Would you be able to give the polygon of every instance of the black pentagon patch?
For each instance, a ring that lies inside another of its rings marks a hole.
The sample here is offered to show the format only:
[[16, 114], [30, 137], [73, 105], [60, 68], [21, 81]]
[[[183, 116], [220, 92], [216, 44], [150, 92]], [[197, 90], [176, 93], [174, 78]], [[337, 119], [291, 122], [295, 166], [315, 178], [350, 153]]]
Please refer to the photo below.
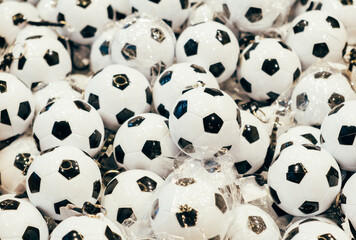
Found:
[[175, 183], [176, 185], [184, 187], [197, 183], [196, 182], [194, 178], [179, 178]]
[[109, 54], [110, 42], [105, 40], [100, 46], [99, 49], [102, 56], [110, 55]]
[[128, 126], [129, 128], [134, 127], [140, 126], [140, 125], [145, 119], [145, 118], [141, 116], [137, 116], [133, 118], [128, 121]]
[[93, 106], [96, 110], [100, 109], [100, 105], [99, 98], [98, 96], [92, 93], [90, 93], [88, 99], [88, 103]]
[[187, 112], [188, 104], [187, 100], [182, 100], [178, 102], [175, 108], [173, 113], [176, 118], [179, 119]]
[[279, 96], [280, 95], [271, 91], [270, 92], [269, 91], [266, 95], [270, 98], [266, 100], [266, 101], [271, 103], [275, 101]]
[[101, 189], [101, 184], [100, 180], [98, 180], [94, 182], [93, 185], [93, 190], [92, 197], [95, 199], [97, 199], [99, 196]]
[[151, 2], [158, 4], [161, 0], [148, 0]]
[[31, 154], [29, 153], [21, 153], [17, 154], [15, 158], [14, 165], [15, 167], [22, 171], [24, 171], [30, 162]]
[[58, 172], [67, 179], [70, 180], [80, 174], [80, 170], [77, 161], [73, 160], [63, 160], [59, 168]]
[[302, 93], [298, 95], [297, 95], [296, 99], [296, 103], [297, 109], [302, 110], [300, 111], [305, 111], [307, 107], [309, 104], [309, 100], [307, 95], [306, 92], [304, 92]]
[[249, 92], [247, 93], [251, 93], [251, 85], [245, 78], [241, 78], [240, 80], [240, 84], [244, 91]]
[[337, 186], [339, 181], [339, 174], [338, 172], [335, 168], [331, 166], [326, 176], [328, 181], [329, 186], [332, 187]]
[[148, 87], [145, 89], [146, 97], [146, 103], [150, 105], [152, 104], [152, 92], [150, 87]]
[[309, 150], [321, 151], [321, 148], [312, 144], [304, 144], [300, 145], [302, 146]]
[[164, 34], [160, 29], [156, 28], [151, 28], [151, 35], [152, 39], [153, 39], [158, 42], [160, 43], [164, 41], [166, 37], [165, 36]]
[[114, 190], [118, 183], [118, 181], [115, 177], [112, 181], [110, 181], [105, 190], [104, 195], [107, 195], [112, 194], [113, 190]]
[[181, 8], [183, 9], [187, 9], [189, 5], [189, 1], [187, 0], [180, 0]]
[[280, 148], [280, 151], [284, 150], [284, 149], [293, 145], [293, 142], [292, 141], [288, 141], [288, 142], [283, 143]]
[[144, 145], [141, 151], [145, 155], [151, 160], [152, 160], [161, 155], [162, 154], [161, 150], [161, 146], [159, 141], [149, 140], [147, 140]]
[[292, 240], [299, 232], [299, 227], [297, 227], [293, 229], [285, 236], [285, 240]]
[[206, 73], [205, 69], [202, 67], [195, 64], [193, 64], [189, 67], [193, 68], [194, 71], [198, 73]]
[[332, 109], [338, 105], [344, 102], [345, 102], [345, 100], [344, 96], [343, 96], [339, 94], [334, 92], [329, 98], [328, 100], [328, 104], [331, 109]]
[[252, 167], [248, 161], [246, 160], [239, 162], [235, 162], [234, 165], [236, 169], [239, 174], [244, 174], [248, 172]]
[[91, 149], [94, 148], [100, 147], [99, 146], [101, 142], [101, 140], [102, 134], [97, 130], [95, 130], [89, 137], [89, 144]]
[[97, 30], [97, 29], [89, 25], [87, 26], [83, 29], [80, 31], [80, 35], [81, 34], [83, 38], [89, 38], [94, 37]]
[[17, 114], [21, 119], [26, 120], [29, 116], [31, 113], [31, 107], [28, 101], [24, 102], [21, 102], [19, 106], [19, 109]]
[[81, 234], [74, 230], [72, 230], [63, 237], [62, 240], [83, 240], [84, 238], [85, 237], [81, 235]]
[[313, 144], [314, 144], [314, 145], [318, 143], [317, 139], [311, 134], [309, 133], [304, 134], [300, 135], [309, 141]]
[[313, 55], [319, 58], [323, 58], [324, 57], [329, 53], [329, 49], [326, 43], [318, 43], [314, 45], [313, 50]]
[[317, 240], [336, 240], [336, 239], [331, 233], [327, 233], [325, 234], [319, 235], [317, 238]]
[[57, 52], [52, 50], [47, 50], [44, 56], [43, 57], [46, 61], [49, 66], [53, 66], [58, 64], [59, 62], [59, 56]]
[[337, 106], [330, 111], [328, 115], [329, 116], [338, 112], [344, 105], [345, 104], [341, 104]]
[[296, 34], [304, 31], [305, 27], [308, 26], [308, 21], [304, 20], [300, 20], [293, 28], [294, 33]]
[[14, 24], [16, 26], [26, 21], [26, 20], [25, 16], [21, 13], [18, 13], [12, 16], [13, 25]]
[[221, 62], [220, 62], [210, 65], [209, 70], [214, 76], [214, 77], [218, 78], [219, 77], [224, 73], [225, 69], [225, 68]]
[[330, 16], [329, 15], [326, 19], [326, 20], [332, 27], [333, 28], [340, 28], [340, 24], [339, 24], [338, 20], [337, 20], [334, 18]]
[[263, 71], [267, 74], [271, 76], [275, 74], [280, 69], [279, 66], [279, 65], [276, 59], [266, 59], [263, 63], [262, 67], [262, 71]]
[[124, 60], [131, 60], [136, 58], [137, 54], [136, 50], [136, 46], [129, 43], [126, 43], [122, 49], [121, 52], [122, 56], [126, 59]]
[[293, 182], [299, 184], [302, 180], [307, 172], [309, 172], [305, 168], [302, 163], [298, 163], [291, 165], [288, 167], [288, 171], [286, 175], [287, 180], [291, 182]]
[[249, 48], [248, 49], [244, 54], [245, 61], [246, 59], [247, 61], [250, 57], [250, 52], [254, 50], [255, 50], [259, 43], [255, 43], [257, 42], [253, 43], [251, 47]]
[[340, 195], [340, 203], [343, 204], [347, 204], [347, 198], [342, 192]]
[[5, 48], [6, 44], [6, 42], [5, 38], [0, 36], [0, 47], [1, 49]]
[[322, 79], [327, 79], [333, 74], [327, 71], [320, 71], [316, 73], [315, 72], [314, 76], [315, 79], [324, 78]]
[[7, 90], [7, 85], [6, 81], [4, 81], [0, 80], [0, 94], [3, 93], [5, 93]]
[[141, 178], [136, 181], [139, 187], [142, 192], [151, 192], [155, 190], [157, 186], [157, 182], [150, 178], [146, 176]]
[[90, 112], [91, 109], [90, 104], [89, 106], [86, 102], [79, 100], [75, 100], [74, 103], [79, 110], [84, 110], [82, 111]]
[[112, 80], [112, 85], [116, 88], [121, 89], [119, 90], [124, 90], [126, 88], [130, 85], [130, 82], [126, 74], [115, 74], [117, 75], [113, 75]]
[[220, 90], [212, 88], [206, 88], [205, 87], [204, 92], [214, 97], [217, 96], [223, 96], [223, 94]]
[[114, 11], [112, 6], [110, 4], [107, 8], [107, 12], [108, 16], [109, 19], [113, 20], [114, 16]]
[[40, 236], [39, 229], [31, 226], [28, 226], [24, 232], [23, 236], [22, 234], [22, 239], [31, 240], [40, 239]]
[[156, 199], [153, 204], [151, 212], [151, 217], [153, 221], [157, 215], [159, 211], [159, 199]]
[[353, 145], [355, 139], [356, 131], [356, 126], [342, 126], [339, 133], [338, 140], [338, 141], [340, 145]]
[[41, 152], [40, 145], [40, 141], [34, 132], [33, 137], [35, 141], [36, 145], [36, 146], [39, 152], [40, 150]]
[[119, 124], [123, 124], [126, 120], [134, 116], [134, 112], [133, 112], [130, 110], [126, 108], [123, 109], [123, 110], [119, 112], [116, 116], [116, 118]]
[[291, 48], [283, 42], [282, 41], [278, 41], [279, 44], [284, 48], [291, 51]]
[[115, 147], [115, 155], [116, 161], [117, 161], [122, 164], [123, 164], [125, 154], [121, 146], [119, 145]]
[[189, 39], [184, 46], [184, 50], [186, 54], [187, 57], [192, 56], [197, 54], [198, 48], [198, 42], [194, 41], [193, 39]]
[[176, 214], [176, 217], [179, 223], [182, 228], [186, 228], [195, 226], [198, 219], [198, 212], [194, 209], [190, 207], [187, 205], [181, 205], [179, 209]]
[[216, 134], [219, 132], [222, 127], [224, 123], [223, 121], [217, 114], [213, 113], [203, 118], [203, 120], [204, 128], [205, 132]]
[[223, 197], [222, 196], [222, 195], [215, 193], [215, 204], [223, 214], [227, 211], [227, 206], [225, 201]]
[[251, 144], [259, 140], [259, 136], [258, 129], [254, 126], [250, 125], [246, 124], [248, 125], [245, 125], [242, 135], [247, 141]]
[[120, 236], [116, 233], [111, 230], [109, 226], [107, 226], [105, 230], [105, 235], [108, 240], [122, 240], [121, 236]]
[[218, 29], [216, 33], [216, 36], [215, 36], [218, 41], [223, 45], [230, 43], [231, 41], [230, 37], [228, 33], [222, 30], [220, 30]]
[[182, 150], [183, 149], [185, 152], [190, 153], [195, 153], [195, 150], [193, 145], [192, 142], [189, 141], [184, 139], [185, 138], [181, 138], [178, 140], [178, 144]]
[[53, 126], [52, 131], [52, 135], [58, 139], [60, 140], [64, 140], [66, 138], [71, 135], [72, 131], [70, 126], [68, 122], [66, 121], [56, 121]]
[[293, 74], [293, 81], [297, 80], [299, 77], [301, 73], [300, 69], [298, 67], [295, 72]]
[[262, 10], [260, 8], [250, 7], [246, 13], [245, 16], [248, 20], [249, 22], [254, 23], [261, 20], [263, 17]]
[[319, 209], [319, 203], [317, 202], [309, 201], [305, 201], [298, 209], [305, 214], [311, 214], [318, 211]]
[[115, 220], [121, 224], [126, 220], [132, 217], [134, 219], [136, 219], [136, 217], [132, 209], [130, 208], [119, 208], [117, 214], [117, 219]]
[[28, 183], [30, 192], [32, 193], [36, 193], [40, 191], [41, 178], [34, 172], [33, 172], [28, 179]]
[[69, 204], [73, 204], [71, 202], [65, 199], [66, 200], [63, 200], [54, 204], [55, 213], [58, 214], [60, 214], [60, 209], [61, 207], [65, 207]]
[[172, 28], [172, 21], [165, 19], [161, 19], [171, 28]]
[[272, 198], [275, 203], [280, 204], [281, 202], [276, 191], [271, 187], [269, 185], [270, 194]]
[[77, 0], [76, 3], [76, 5], [85, 9], [86, 8], [91, 4], [91, 0]]
[[7, 199], [0, 202], [0, 209], [3, 210], [17, 210], [20, 204], [21, 203], [15, 200], [9, 199]]
[[248, 224], [250, 228], [253, 232], [257, 234], [261, 234], [263, 231], [267, 229], [267, 227], [262, 217], [258, 216], [249, 216], [248, 219]]
[[342, 5], [353, 5], [353, 0], [342, 0], [340, 1]]
[[165, 85], [167, 83], [171, 80], [173, 72], [171, 71], [166, 71], [160, 78], [159, 80], [158, 80], [161, 86]]
[[169, 118], [170, 115], [169, 110], [168, 112], [163, 104], [159, 104], [159, 106], [157, 108], [159, 114], [167, 118]]
[[61, 13], [59, 12], [57, 16], [57, 21], [60, 22], [65, 22], [65, 16]]
[[21, 55], [18, 61], [18, 70], [22, 70], [24, 66], [27, 59], [26, 58], [24, 55]]

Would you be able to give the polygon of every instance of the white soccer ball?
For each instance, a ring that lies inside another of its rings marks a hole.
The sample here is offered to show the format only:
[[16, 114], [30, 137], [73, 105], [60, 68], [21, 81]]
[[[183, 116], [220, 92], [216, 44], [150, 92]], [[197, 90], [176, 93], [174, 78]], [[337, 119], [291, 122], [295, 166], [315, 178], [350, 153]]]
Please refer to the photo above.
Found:
[[251, 44], [242, 52], [237, 70], [238, 82], [249, 97], [261, 102], [273, 102], [282, 93], [286, 91], [301, 74], [301, 66], [299, 58], [295, 51], [294, 51], [279, 39], [270, 39], [266, 38]]
[[33, 96], [30, 90], [17, 78], [13, 75], [8, 73], [0, 73], [0, 141], [2, 141], [20, 134], [24, 133], [28, 128], [31, 125], [34, 114], [35, 104]]
[[339, 192], [341, 187], [341, 175], [339, 167], [337, 163], [329, 153], [319, 147], [312, 145], [304, 144], [300, 145], [291, 146], [283, 150], [269, 169], [268, 174], [268, 182], [270, 189], [270, 193], [274, 201], [281, 209], [290, 214], [296, 216], [313, 216], [323, 212], [329, 208]]
[[299, 56], [303, 69], [307, 68], [318, 60], [321, 60], [335, 62], [342, 62], [343, 55], [345, 54], [345, 50], [347, 38], [347, 33], [343, 24], [337, 19], [321, 11], [310, 11], [300, 15], [294, 19], [288, 31], [286, 42]]
[[209, 70], [220, 83], [224, 82], [231, 77], [235, 71], [239, 55], [239, 45], [235, 36], [231, 30], [221, 23], [211, 21], [188, 27], [184, 30], [177, 41], [176, 50], [176, 54], [177, 62], [188, 62], [197, 64]]
[[85, 91], [85, 100], [97, 110], [103, 120], [105, 127], [115, 132], [116, 132], [120, 125], [124, 123], [128, 119], [137, 114], [145, 113], [150, 111], [150, 106], [152, 102], [152, 97], [151, 88], [148, 81], [142, 73], [132, 68], [122, 65], [116, 64], [114, 65], [110, 65], [95, 74], [89, 82]]
[[82, 151], [74, 147], [60, 147], [49, 150], [35, 159], [28, 170], [26, 182], [26, 190], [29, 198], [32, 204], [37, 207], [47, 215], [56, 220], [63, 220], [64, 218], [61, 214], [61, 208], [71, 204], [77, 207], [81, 208], [85, 202], [89, 202], [95, 204], [99, 196], [101, 189], [101, 176], [99, 168], [92, 158]]
[[211, 88], [196, 88], [187, 92], [177, 99], [175, 106], [169, 119], [169, 124], [173, 141], [184, 152], [193, 158], [202, 159], [210, 158], [223, 149], [228, 151], [238, 140], [238, 136], [241, 126], [241, 122], [240, 111], [232, 98], [227, 94], [220, 90]]
[[8, 198], [0, 200], [0, 239], [30, 239], [47, 240], [49, 236], [48, 228], [46, 222], [39, 211], [30, 203], [28, 201], [16, 198]]
[[352, 175], [346, 182], [343, 188], [341, 198], [341, 207], [344, 214], [345, 214], [353, 228], [356, 226], [356, 195], [354, 190], [356, 186], [356, 175]]
[[175, 37], [173, 32], [164, 22], [152, 17], [148, 15], [133, 15], [126, 18], [120, 23], [111, 45], [111, 56], [114, 63], [127, 65], [138, 70], [146, 76], [146, 78], [150, 80], [154, 78], [164, 71], [166, 67], [168, 67], [173, 64], [175, 52]]
[[356, 163], [355, 159], [356, 155], [356, 151], [354, 145], [354, 141], [356, 134], [356, 116], [352, 114], [356, 106], [356, 101], [347, 101], [332, 109], [328, 115], [322, 123], [321, 128], [321, 146], [331, 154], [333, 155], [340, 165], [341, 168], [345, 170], [352, 171], [356, 171]]
[[74, 146], [79, 148], [88, 153], [89, 155], [94, 156], [100, 151], [103, 145], [104, 133], [104, 126], [99, 114], [92, 106], [81, 100], [74, 100], [63, 98], [51, 102], [45, 106], [37, 116], [34, 122], [33, 129], [33, 136], [37, 143], [40, 150], [43, 151], [58, 146]]
[[142, 169], [149, 170], [165, 178], [173, 169], [173, 158], [177, 156], [179, 152], [179, 150], [172, 140], [167, 119], [157, 114], [149, 113], [137, 115], [131, 118], [122, 125], [117, 132], [114, 141], [114, 152], [116, 161], [122, 164], [129, 169]]
[[153, 100], [155, 108], [159, 114], [168, 118], [170, 115], [175, 102], [177, 98], [187, 91], [193, 88], [200, 87], [206, 87], [219, 89], [218, 83], [213, 75], [208, 71], [204, 68], [195, 64], [189, 63], [178, 63], [171, 66], [164, 71], [156, 80], [153, 87]]

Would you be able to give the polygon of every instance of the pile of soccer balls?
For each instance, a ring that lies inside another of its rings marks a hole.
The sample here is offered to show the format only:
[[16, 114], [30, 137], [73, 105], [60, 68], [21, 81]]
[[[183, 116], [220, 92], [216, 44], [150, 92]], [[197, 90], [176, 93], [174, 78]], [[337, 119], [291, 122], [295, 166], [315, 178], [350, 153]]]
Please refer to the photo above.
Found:
[[356, 42], [356, 2], [349, 0], [75, 0], [0, 0], [0, 239], [53, 240], [105, 239], [110, 240], [165, 239], [198, 240], [349, 240], [356, 238], [356, 149], [356, 94], [355, 90]]

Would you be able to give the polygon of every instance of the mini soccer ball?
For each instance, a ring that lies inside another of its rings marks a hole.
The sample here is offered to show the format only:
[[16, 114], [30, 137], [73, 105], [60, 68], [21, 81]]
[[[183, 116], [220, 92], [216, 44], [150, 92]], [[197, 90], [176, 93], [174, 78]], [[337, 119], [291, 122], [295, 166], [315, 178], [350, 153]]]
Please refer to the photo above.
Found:
[[[103, 68], [112, 64], [111, 56], [110, 54], [111, 44], [113, 40], [116, 29], [117, 28], [113, 27], [102, 32], [96, 39], [92, 45], [90, 55], [90, 67], [93, 72], [97, 72]], [[119, 2], [121, 1], [116, 1]]]
[[68, 239], [77, 240], [81, 239], [98, 240], [125, 240], [127, 239], [121, 230], [112, 223], [111, 221], [104, 217], [94, 217], [82, 216], [78, 217], [74, 216], [68, 218], [63, 221], [55, 228], [51, 234], [51, 240], [61, 240]]
[[277, 157], [280, 152], [288, 147], [295, 145], [310, 144], [317, 145], [315, 146], [320, 146], [320, 133], [321, 133], [320, 129], [314, 127], [308, 126], [297, 126], [292, 128], [291, 128], [286, 132], [278, 136], [274, 154], [275, 158]]
[[349, 100], [356, 100], [356, 95], [346, 77], [340, 73], [334, 73], [327, 71], [322, 71], [318, 71], [312, 72], [302, 77], [296, 85], [292, 93], [291, 100], [291, 110], [294, 111], [294, 116], [297, 123], [301, 125], [314, 125], [319, 126], [323, 120], [330, 111], [333, 108], [337, 105]]
[[156, 193], [155, 192], [151, 215], [151, 223], [153, 231], [157, 239], [166, 239], [169, 237], [178, 237], [186, 240], [201, 239], [224, 239], [230, 224], [229, 220], [230, 218], [226, 200], [218, 189], [198, 178], [179, 178], [162, 186], [161, 190]]
[[89, 44], [93, 43], [93, 42], [100, 32], [104, 30], [106, 26], [114, 19], [114, 12], [113, 8], [110, 4], [109, 0], [69, 0], [65, 1], [58, 1], [56, 7], [58, 12], [57, 19], [58, 23], [65, 23], [66, 25], [63, 29], [64, 34], [69, 37], [69, 39], [80, 44]]
[[288, 1], [260, 0], [251, 1], [247, 0], [238, 1], [232, 0], [225, 0], [225, 5], [227, 16], [236, 26], [239, 30], [254, 33], [260, 33], [265, 31], [273, 26], [281, 17], [287, 13]]
[[354, 190], [356, 186], [356, 175], [352, 175], [346, 182], [342, 191], [341, 200], [341, 205], [343, 213], [345, 214], [349, 221], [351, 225], [350, 227], [352, 227], [356, 226], [356, 196]]
[[178, 32], [183, 24], [187, 19], [189, 15], [190, 11], [190, 0], [163, 0], [157, 1], [135, 0], [131, 0], [130, 2], [133, 12], [146, 13], [160, 18], [171, 27], [173, 31]]
[[288, 89], [299, 76], [301, 72], [301, 67], [298, 55], [284, 43], [277, 39], [263, 39], [249, 45], [243, 52], [241, 55], [237, 73], [239, 83], [248, 96], [258, 101], [262, 101], [273, 102], [282, 93]]
[[319, 147], [312, 145], [304, 144], [289, 147], [283, 150], [269, 169], [268, 174], [268, 182], [271, 196], [279, 208], [292, 215], [297, 216], [313, 216], [323, 212], [329, 208], [339, 192], [341, 187], [341, 175], [339, 167], [337, 163], [329, 153]]
[[[229, 152], [232, 156], [236, 170], [239, 174], [251, 174], [257, 171], [264, 163], [264, 162], [270, 142], [270, 137], [264, 124], [253, 115], [246, 111], [240, 111], [241, 115], [242, 123], [242, 127], [239, 135], [238, 136], [238, 140], [231, 148]], [[259, 149], [259, 151], [255, 151], [255, 149]]]
[[180, 149], [187, 154], [192, 157], [200, 159], [205, 159], [210, 158], [223, 149], [228, 151], [235, 142], [236, 144], [241, 125], [240, 111], [232, 98], [227, 94], [220, 90], [211, 88], [196, 88], [187, 92], [177, 99], [173, 112], [169, 119], [169, 124], [173, 140]]
[[34, 88], [41, 82], [47, 83], [59, 80], [63, 80], [71, 70], [71, 60], [69, 54], [61, 43], [56, 39], [49, 37], [39, 37], [41, 38], [29, 39], [24, 41], [14, 46], [12, 53], [15, 58], [10, 65], [10, 72], [21, 80], [30, 88]]
[[338, 18], [344, 25], [347, 31], [348, 39], [348, 44], [354, 45], [356, 42], [355, 38], [356, 36], [356, 25], [354, 21], [352, 21], [352, 17], [355, 15], [356, 11], [356, 2], [348, 0], [339, 1], [335, 0], [323, 0], [320, 9], [322, 11], [328, 12], [332, 14]]
[[278, 226], [271, 216], [266, 212], [260, 208], [256, 206], [248, 204], [241, 204], [236, 207], [233, 211], [235, 218], [230, 229], [229, 234], [229, 239], [234, 240], [244, 239], [255, 240], [279, 240], [281, 237], [280, 232]]
[[298, 221], [289, 226], [284, 235], [282, 240], [306, 240], [304, 239], [313, 240], [331, 240], [335, 239], [340, 240], [351, 240], [351, 238], [340, 228], [330, 220], [322, 217], [318, 217], [316, 218], [305, 218]]
[[30, 203], [28, 201], [16, 198], [7, 198], [0, 201], [0, 225], [2, 226], [0, 229], [0, 239], [19, 239], [23, 240], [30, 239], [47, 240], [49, 236], [48, 230], [46, 222], [39, 211]]
[[28, 170], [26, 182], [26, 190], [31, 203], [37, 207], [47, 215], [56, 220], [63, 220], [63, 216], [61, 216], [61, 208], [71, 204], [81, 208], [85, 202], [95, 203], [99, 196], [101, 188], [101, 177], [98, 165], [85, 153], [79, 149], [72, 147], [59, 147], [50, 150], [44, 153], [35, 159]]
[[0, 142], [14, 136], [24, 133], [30, 125], [32, 121], [34, 114], [34, 109], [35, 109], [33, 96], [31, 92], [21, 81], [11, 74], [7, 73], [0, 73]]
[[29, 25], [27, 26], [21, 30], [19, 32], [16, 37], [15, 44], [17, 43], [18, 44], [26, 40], [35, 38], [48, 37], [55, 39], [59, 38], [58, 37], [58, 35], [51, 29], [47, 27], [41, 26], [33, 26]]
[[16, 37], [18, 33], [23, 27], [25, 21], [32, 20], [37, 20], [39, 17], [38, 12], [35, 7], [28, 3], [10, 1], [0, 3], [0, 49], [5, 47], [6, 45], [10, 45], [14, 42]]
[[149, 221], [150, 209], [146, 206], [151, 206], [153, 193], [164, 183], [163, 179], [157, 175], [149, 171], [141, 170], [129, 170], [118, 175], [108, 184], [103, 197], [102, 198], [102, 203], [107, 211], [107, 217], [117, 225], [123, 225], [128, 227], [134, 234], [138, 232], [141, 226], [139, 223], [143, 221]]
[[78, 147], [92, 156], [96, 155], [103, 145], [104, 133], [104, 126], [99, 114], [92, 106], [81, 100], [74, 100], [62, 98], [51, 102], [45, 106], [37, 116], [34, 122], [33, 129], [33, 136], [38, 144], [38, 148], [42, 151], [58, 146], [64, 146], [66, 145]]
[[354, 147], [354, 141], [356, 134], [356, 116], [353, 114], [351, 114], [354, 110], [356, 106], [356, 101], [348, 101], [339, 105], [332, 109], [328, 115], [322, 123], [321, 128], [321, 146], [326, 150], [333, 155], [340, 165], [342, 169], [350, 171], [356, 171], [356, 163], [355, 159], [356, 155], [356, 151]]
[[151, 80], [152, 78], [157, 76], [173, 63], [175, 51], [175, 37], [173, 31], [164, 22], [147, 15], [133, 15], [124, 19], [117, 30], [111, 45], [111, 56], [114, 63], [127, 65], [127, 66], [135, 68], [145, 75], [147, 79]]
[[218, 83], [213, 75], [208, 71], [202, 67], [195, 64], [187, 63], [179, 63], [173, 65], [165, 70], [157, 79], [154, 84], [153, 89], [153, 100], [155, 108], [159, 114], [168, 118], [169, 118], [172, 109], [177, 98], [187, 91], [192, 88], [200, 87], [206, 87], [219, 89]]
[[55, 81], [50, 83], [44, 87], [40, 89], [33, 94], [35, 99], [36, 107], [36, 112], [38, 113], [48, 104], [52, 101], [53, 101], [60, 98], [73, 99], [80, 99], [82, 98], [81, 94], [73, 89], [67, 81]]
[[120, 125], [136, 114], [144, 113], [150, 111], [150, 105], [152, 102], [152, 95], [149, 83], [143, 74], [132, 68], [122, 65], [115, 64], [117, 65], [109, 65], [94, 75], [87, 86], [85, 92], [85, 100], [97, 110], [102, 117], [105, 127], [116, 132]]
[[57, 4], [57, 1], [51, 0], [39, 0], [39, 1], [36, 7], [40, 16], [40, 18], [46, 21], [52, 22], [56, 22], [57, 21], [58, 9], [56, 8]]
[[288, 31], [286, 42], [299, 56], [303, 69], [305, 69], [319, 59], [326, 60], [324, 61], [338, 62], [342, 61], [343, 55], [345, 54], [345, 50], [347, 38], [347, 33], [344, 26], [340, 21], [324, 12], [318, 11], [309, 11], [301, 15], [294, 19]]
[[[184, 30], [177, 41], [176, 50], [177, 62], [188, 62], [197, 64], [209, 70], [220, 83], [226, 81], [235, 72], [239, 54], [239, 45], [237, 39], [230, 29], [228, 29], [225, 25], [211, 21], [188, 27]], [[220, 56], [226, 56], [223, 58]]]
[[179, 154], [179, 150], [175, 145], [171, 137], [167, 119], [159, 115], [151, 113], [147, 113], [134, 116], [124, 123], [119, 129], [116, 134], [113, 147], [116, 161], [122, 164], [129, 169], [144, 169], [152, 171], [161, 176], [166, 177], [173, 168], [173, 162], [172, 158]]
[[0, 190], [3, 194], [8, 193], [22, 193], [26, 190], [25, 187], [25, 183], [27, 168], [31, 162], [39, 153], [36, 147], [36, 143], [32, 137], [23, 136], [15, 141], [5, 148], [0, 151]]

